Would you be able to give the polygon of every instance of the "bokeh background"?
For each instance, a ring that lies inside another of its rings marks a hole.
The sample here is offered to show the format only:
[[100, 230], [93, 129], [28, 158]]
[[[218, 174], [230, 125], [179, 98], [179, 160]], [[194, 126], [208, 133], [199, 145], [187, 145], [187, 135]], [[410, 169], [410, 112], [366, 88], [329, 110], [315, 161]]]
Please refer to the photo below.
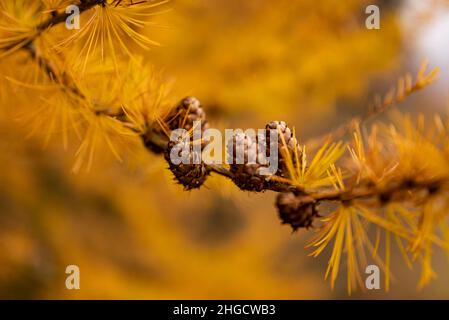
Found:
[[[225, 299], [278, 299], [347, 298], [344, 271], [340, 276], [337, 287], [332, 291], [324, 278], [328, 254], [316, 259], [307, 257], [306, 241], [313, 231], [292, 234], [288, 226], [281, 226], [274, 206], [274, 193], [251, 194], [240, 191], [229, 182], [219, 177], [212, 177], [200, 191], [185, 192], [174, 183], [163, 159], [147, 153], [126, 157], [122, 164], [106, 153], [97, 156], [90, 172], [71, 173], [76, 145], [64, 150], [57, 139], [44, 147], [40, 137], [26, 138], [30, 129], [17, 120], [16, 106], [30, 101], [23, 97], [24, 88], [11, 89], [2, 78], [0, 92], [0, 298], [66, 298]], [[177, 98], [192, 94], [202, 101], [212, 125], [223, 128], [259, 128], [271, 120], [286, 120], [295, 127], [302, 143], [365, 111], [375, 95], [385, 93], [405, 71], [415, 73], [424, 58], [428, 58], [432, 67], [439, 66], [442, 72], [437, 83], [410, 98], [398, 108], [405, 112], [447, 113], [449, 100], [449, 1], [389, 0], [378, 1], [342, 0], [313, 1], [305, 0], [171, 0], [170, 10], [154, 18], [162, 26], [151, 28], [148, 33], [164, 45], [144, 54], [173, 85], [173, 96]], [[393, 261], [394, 281], [390, 292], [376, 291], [354, 293], [350, 298], [449, 298], [448, 258], [436, 253], [434, 265], [439, 278], [420, 292], [415, 286], [419, 270], [408, 270], [399, 257]], [[365, 29], [365, 7], [375, 2], [381, 9], [381, 30]], [[65, 267], [71, 264], [79, 265], [81, 272], [81, 290], [66, 290], [65, 285]], [[388, 121], [388, 114], [377, 120]]]

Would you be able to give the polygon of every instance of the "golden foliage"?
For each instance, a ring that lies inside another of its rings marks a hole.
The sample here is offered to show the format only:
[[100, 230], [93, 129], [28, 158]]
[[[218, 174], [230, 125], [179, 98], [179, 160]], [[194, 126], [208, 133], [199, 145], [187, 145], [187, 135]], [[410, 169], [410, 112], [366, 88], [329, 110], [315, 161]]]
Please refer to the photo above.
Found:
[[103, 5], [99, 5], [86, 12], [84, 18], [87, 20], [78, 31], [64, 40], [57, 44], [56, 48], [62, 49], [68, 46], [76, 47], [77, 56], [74, 61], [81, 61], [81, 69], [83, 74], [86, 70], [89, 59], [95, 54], [99, 54], [102, 60], [106, 57], [111, 59], [118, 72], [118, 64], [124, 53], [130, 58], [135, 57], [130, 48], [130, 41], [142, 48], [147, 50], [152, 46], [159, 46], [160, 44], [149, 37], [141, 31], [146, 27], [152, 25], [148, 18], [158, 13], [153, 10], [169, 2], [165, 0], [157, 1], [142, 1], [138, 2], [126, 1], [108, 0]]
[[[19, 119], [27, 122], [28, 136], [39, 135], [50, 149], [49, 156], [33, 149], [32, 143], [22, 142], [15, 150], [2, 140], [0, 164], [7, 169], [0, 176], [12, 188], [4, 193], [12, 205], [6, 209], [24, 225], [3, 227], [0, 244], [7, 244], [1, 265], [6, 275], [0, 281], [15, 277], [14, 268], [27, 267], [26, 256], [39, 256], [40, 245], [63, 257], [54, 264], [59, 267], [69, 260], [80, 259], [88, 268], [91, 291], [98, 284], [116, 291], [110, 296], [134, 296], [130, 292], [155, 288], [147, 297], [236, 297], [236, 288], [242, 291], [240, 297], [258, 297], [263, 290], [273, 297], [296, 297], [297, 286], [305, 284], [312, 297], [322, 293], [312, 271], [312, 278], [283, 274], [264, 266], [293, 240], [274, 230], [272, 219], [260, 214], [255, 220], [238, 194], [234, 194], [237, 211], [247, 220], [246, 236], [239, 235], [217, 249], [197, 242], [188, 234], [198, 228], [185, 221], [199, 218], [188, 214], [184, 202], [172, 200], [184, 197], [167, 187], [158, 161], [142, 155], [141, 162], [155, 167], [149, 182], [142, 182], [149, 173], [143, 170], [129, 176], [118, 170], [109, 162], [104, 166], [96, 164], [93, 157], [106, 158], [105, 147], [114, 159], [124, 161], [129, 148], [156, 123], [160, 124], [175, 99], [176, 93], [169, 95], [170, 81], [146, 61], [150, 57], [178, 79], [177, 92], [194, 92], [215, 106], [215, 113], [222, 116], [251, 114], [253, 121], [280, 114], [304, 125], [311, 114], [317, 119], [332, 110], [339, 96], [357, 97], [365, 92], [370, 75], [388, 67], [399, 46], [399, 34], [394, 17], [386, 16], [384, 37], [366, 31], [352, 18], [360, 9], [359, 1], [330, 1], [323, 5], [306, 1], [278, 1], [274, 11], [272, 2], [217, 1], [206, 5], [185, 0], [179, 2], [179, 12], [169, 12], [169, 17], [196, 34], [173, 33], [164, 40], [177, 44], [174, 49], [148, 53], [147, 49], [161, 45], [155, 39], [164, 38], [155, 27], [167, 1], [110, 0], [88, 8], [82, 14], [82, 29], [74, 31], [45, 23], [61, 13], [70, 0], [0, 1], [0, 68], [1, 128], [9, 139], [27, 135], [9, 119], [8, 107], [18, 108]], [[385, 272], [385, 290], [391, 289], [393, 240], [408, 267], [421, 264], [420, 288], [436, 277], [431, 263], [434, 251], [438, 247], [449, 252], [447, 184], [449, 180], [449, 122], [437, 116], [429, 123], [420, 116], [416, 123], [406, 116], [400, 116], [395, 125], [374, 125], [368, 133], [362, 126], [354, 131], [352, 144], [336, 141], [322, 144], [309, 162], [307, 144], [291, 153], [283, 140], [282, 156], [286, 159], [289, 176], [279, 181], [302, 192], [330, 213], [321, 218], [317, 233], [309, 244], [314, 258], [332, 247], [325, 274], [334, 288], [342, 264], [346, 264], [348, 293], [362, 286], [362, 268], [373, 258]], [[374, 104], [374, 113], [385, 110], [433, 81], [438, 73], [436, 69], [427, 74], [423, 63], [414, 83], [409, 75], [399, 79], [397, 87]], [[201, 219], [207, 220], [205, 205], [215, 214], [221, 214], [212, 199], [223, 197], [211, 191], [208, 196], [191, 194], [191, 210], [200, 209]], [[62, 155], [51, 149], [51, 136], [59, 136], [70, 155]], [[84, 189], [96, 196], [106, 198], [106, 209], [93, 207]], [[52, 278], [49, 293], [37, 292], [40, 297], [66, 295]], [[9, 151], [19, 159], [38, 158], [32, 165], [14, 162], [5, 156]], [[67, 175], [67, 162], [74, 161], [72, 172], [91, 171], [74, 177]], [[261, 199], [252, 210], [262, 212], [268, 204]], [[52, 186], [51, 174], [58, 174], [61, 185]], [[58, 191], [65, 203], [52, 203]], [[69, 140], [73, 137], [80, 142], [73, 150]], [[80, 220], [74, 219], [80, 208], [93, 216], [80, 213]], [[281, 258], [274, 269], [288, 266]], [[148, 270], [153, 270], [157, 276], [147, 280]], [[89, 290], [81, 297], [98, 297]], [[238, 13], [239, 18], [233, 24], [228, 21]], [[102, 209], [113, 217], [100, 217]], [[265, 241], [268, 231], [272, 236], [271, 242]], [[40, 217], [35, 216], [34, 208], [39, 208]], [[33, 243], [34, 235], [43, 243]], [[366, 55], [367, 50], [380, 54]]]
[[28, 44], [30, 38], [34, 38], [37, 32], [35, 28], [39, 21], [39, 2], [35, 1], [18, 0], [13, 2], [5, 0], [1, 0], [0, 3], [0, 48], [2, 51], [0, 57], [3, 57], [12, 53]]
[[[437, 117], [426, 127], [423, 115], [419, 117], [416, 123], [406, 116], [400, 116], [397, 124], [383, 127], [374, 126], [366, 139], [359, 131], [354, 133], [354, 142], [348, 149], [351, 157], [343, 157], [345, 161], [338, 168], [332, 165], [328, 173], [335, 183], [334, 187], [338, 193], [325, 194], [318, 190], [314, 191], [319, 201], [328, 200], [337, 204], [337, 208], [328, 216], [322, 219], [317, 237], [311, 241], [310, 246], [317, 247], [311, 255], [316, 257], [333, 241], [333, 248], [326, 275], [330, 275], [331, 285], [334, 286], [343, 252], [347, 254], [348, 292], [351, 293], [359, 284], [362, 289], [359, 267], [366, 266], [366, 251], [383, 266], [385, 274], [385, 289], [389, 290], [391, 258], [391, 242], [393, 237], [407, 265], [411, 267], [414, 262], [419, 262], [422, 270], [419, 287], [425, 286], [435, 275], [430, 261], [435, 247], [446, 250], [449, 246], [440, 230], [445, 230], [448, 222], [449, 202], [447, 191], [449, 184], [449, 158], [447, 153], [448, 143], [446, 134], [449, 122]], [[378, 253], [383, 231], [384, 235], [384, 255], [382, 260]], [[371, 224], [375, 227], [374, 239], [370, 240], [368, 229]], [[322, 165], [327, 166], [328, 162], [322, 159]]]

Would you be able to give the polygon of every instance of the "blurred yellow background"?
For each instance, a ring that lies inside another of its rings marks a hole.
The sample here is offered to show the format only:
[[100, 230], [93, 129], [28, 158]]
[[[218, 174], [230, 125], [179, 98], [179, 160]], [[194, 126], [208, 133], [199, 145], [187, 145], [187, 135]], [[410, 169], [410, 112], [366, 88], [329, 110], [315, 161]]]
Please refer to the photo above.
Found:
[[[274, 194], [268, 192], [256, 195], [242, 192], [221, 177], [212, 177], [201, 190], [186, 192], [174, 183], [163, 159], [142, 150], [119, 163], [107, 153], [97, 156], [90, 172], [71, 173], [76, 145], [64, 150], [57, 138], [44, 148], [40, 136], [26, 137], [31, 129], [19, 121], [16, 109], [30, 101], [24, 88], [16, 87], [2, 77], [0, 89], [0, 298], [59, 298], [240, 299], [276, 299], [347, 298], [344, 272], [340, 276], [337, 288], [332, 292], [324, 277], [327, 261], [325, 255], [317, 259], [307, 257], [306, 240], [314, 231], [291, 233], [289, 227], [280, 225], [274, 205]], [[240, 0], [171, 0], [170, 10], [154, 18], [162, 26], [149, 29], [147, 33], [164, 45], [145, 53], [145, 57], [155, 65], [173, 85], [173, 94], [176, 99], [192, 94], [202, 101], [212, 126], [235, 128], [262, 128], [269, 120], [287, 120], [298, 132], [301, 143], [365, 111], [374, 94], [385, 93], [405, 71], [415, 72], [423, 58], [428, 57], [432, 66], [441, 66], [441, 79], [436, 85], [406, 101], [401, 110], [429, 112], [446, 112], [448, 103], [449, 29], [449, 7], [445, 1], [430, 1], [424, 6], [417, 1], [375, 1], [381, 9], [381, 30], [365, 29], [365, 7], [374, 1]], [[361, 292], [353, 294], [351, 298], [449, 298], [447, 258], [436, 255], [434, 263], [439, 278], [419, 293], [415, 287], [418, 270], [408, 271], [398, 257], [391, 292]], [[71, 264], [79, 265], [81, 273], [81, 290], [66, 290], [65, 285], [65, 267]], [[14, 75], [6, 59], [0, 65], [2, 75]]]

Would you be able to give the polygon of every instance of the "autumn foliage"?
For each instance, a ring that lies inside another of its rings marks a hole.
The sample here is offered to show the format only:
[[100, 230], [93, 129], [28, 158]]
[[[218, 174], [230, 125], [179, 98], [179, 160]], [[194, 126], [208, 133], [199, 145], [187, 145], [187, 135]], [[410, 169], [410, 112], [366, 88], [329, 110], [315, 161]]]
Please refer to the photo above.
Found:
[[[413, 114], [397, 109], [436, 81], [440, 72], [425, 61], [403, 76], [394, 68], [400, 35], [394, 13], [385, 14], [382, 33], [366, 31], [360, 17], [360, 1], [326, 1], [321, 4], [308, 1], [288, 1], [270, 2], [211, 1], [202, 5], [193, 1], [69, 0], [0, 0], [0, 114], [2, 183], [1, 214], [7, 222], [0, 227], [0, 242], [6, 253], [0, 259], [0, 283], [6, 284], [0, 295], [21, 297], [25, 289], [31, 297], [72, 297], [59, 284], [64, 266], [76, 262], [85, 272], [86, 290], [75, 297], [135, 297], [136, 290], [147, 298], [237, 298], [278, 297], [317, 297], [332, 294], [322, 287], [322, 268], [333, 289], [343, 269], [347, 294], [364, 288], [365, 267], [375, 263], [383, 272], [383, 289], [389, 292], [397, 265], [395, 257], [401, 257], [407, 267], [419, 266], [418, 288], [422, 288], [436, 278], [432, 260], [436, 252], [449, 251], [449, 120], [442, 114]], [[279, 132], [279, 171], [268, 177], [260, 175], [258, 167], [243, 165], [173, 165], [167, 155], [174, 146], [169, 141], [171, 131], [181, 126], [190, 132], [196, 119], [215, 127], [272, 128]], [[74, 3], [81, 9], [81, 29], [72, 31], [65, 27], [66, 7]], [[336, 114], [335, 105], [343, 97], [359, 107], [330, 125], [329, 115]], [[364, 104], [358, 105], [370, 93], [370, 81], [377, 77], [384, 93]], [[310, 271], [302, 272], [304, 254], [328, 259], [315, 261]], [[286, 223], [295, 233], [279, 226]], [[309, 239], [297, 239], [304, 233]], [[308, 288], [298, 295], [299, 288]]]

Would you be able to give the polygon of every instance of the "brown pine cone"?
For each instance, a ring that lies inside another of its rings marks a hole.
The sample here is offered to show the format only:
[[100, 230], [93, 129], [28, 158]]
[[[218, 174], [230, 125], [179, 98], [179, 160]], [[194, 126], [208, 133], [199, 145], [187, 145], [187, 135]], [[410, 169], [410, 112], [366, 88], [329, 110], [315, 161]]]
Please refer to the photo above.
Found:
[[[170, 141], [165, 152], [165, 158], [169, 164], [169, 168], [174, 175], [176, 180], [187, 190], [198, 188], [203, 185], [210, 172], [206, 165], [201, 160], [201, 155], [194, 151], [192, 144], [184, 141], [176, 142]], [[189, 160], [188, 164], [181, 163], [177, 164], [172, 163], [170, 155], [174, 147], [177, 148], [176, 152], [179, 157], [185, 157]], [[185, 148], [191, 151], [188, 154], [183, 152]], [[202, 162], [198, 164], [194, 162]]]
[[[282, 134], [283, 138], [278, 134], [278, 144], [279, 148], [278, 149], [279, 163], [277, 175], [285, 177], [287, 174], [287, 169], [285, 161], [281, 152], [281, 148], [283, 145], [283, 140], [284, 140], [294, 163], [296, 162], [295, 155], [295, 144], [298, 151], [298, 157], [301, 158], [301, 149], [296, 137], [294, 137], [292, 130], [288, 127], [287, 123], [283, 121], [272, 121], [266, 125], [266, 131], [271, 129], [278, 130], [278, 126]], [[270, 136], [269, 131], [267, 131], [267, 150], [269, 150]]]
[[[201, 128], [202, 132], [209, 127], [206, 117], [206, 115], [198, 99], [191, 97], [186, 97], [179, 102], [163, 119], [164, 122], [169, 130], [184, 129], [188, 131], [192, 129], [194, 121], [201, 121]], [[149, 132], [142, 137], [145, 147], [156, 153], [162, 153], [166, 151], [153, 141], [154, 136], [166, 137], [166, 132], [156, 121], [148, 131]]]
[[304, 195], [297, 195], [293, 192], [279, 193], [276, 200], [276, 204], [282, 224], [290, 224], [294, 231], [300, 228], [310, 228], [315, 218], [319, 217], [315, 202], [313, 198], [308, 197]]
[[[295, 144], [298, 151], [298, 156], [301, 160], [301, 149], [299, 144], [297, 140], [294, 136], [292, 131], [284, 121], [272, 121], [266, 125], [267, 134], [266, 132], [267, 147], [268, 153], [270, 149], [270, 133], [271, 132], [267, 131], [271, 129], [276, 130], [280, 129], [284, 140], [291, 156], [293, 163], [296, 163], [295, 150]], [[278, 170], [276, 174], [282, 177], [287, 177], [288, 173], [286, 162], [281, 152], [281, 148], [283, 145], [283, 141], [281, 137], [278, 132], [278, 159], [279, 157], [278, 166]]]
[[208, 123], [206, 118], [206, 114], [199, 101], [199, 100], [194, 97], [186, 97], [180, 101], [176, 107], [172, 109], [168, 115], [165, 120], [170, 130], [173, 130], [182, 128], [186, 130], [192, 130], [194, 121], [201, 121], [202, 132], [203, 131], [208, 128]]
[[[258, 152], [256, 136], [251, 137], [243, 133], [236, 133], [233, 138], [232, 144], [228, 143], [227, 146], [228, 150], [227, 151], [228, 155], [232, 155], [232, 162], [230, 165], [230, 170], [234, 176], [233, 181], [241, 190], [256, 191], [261, 191], [265, 188], [267, 175], [261, 175], [261, 170], [267, 166], [260, 164], [260, 156]], [[238, 159], [237, 152], [243, 148], [243, 159]], [[244, 163], [237, 163], [238, 160]], [[256, 163], [247, 163], [251, 161]]]

